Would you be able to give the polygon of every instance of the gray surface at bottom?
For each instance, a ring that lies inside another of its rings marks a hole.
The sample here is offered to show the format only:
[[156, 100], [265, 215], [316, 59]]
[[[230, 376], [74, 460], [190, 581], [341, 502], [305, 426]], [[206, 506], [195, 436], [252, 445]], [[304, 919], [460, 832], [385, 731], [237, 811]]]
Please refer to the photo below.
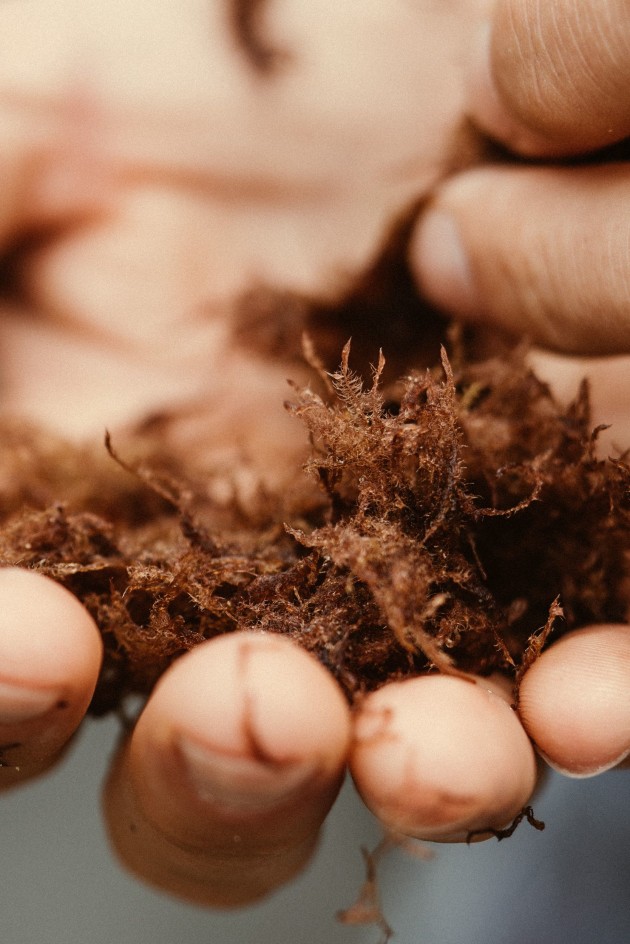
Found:
[[[0, 942], [11, 944], [238, 944], [378, 944], [380, 934], [373, 928], [342, 927], [334, 919], [335, 912], [352, 902], [364, 876], [359, 846], [375, 844], [380, 830], [347, 783], [331, 815], [317, 857], [302, 877], [261, 904], [234, 912], [218, 912], [185, 905], [147, 888], [121, 870], [109, 848], [99, 810], [99, 789], [117, 733], [114, 721], [88, 722], [66, 762], [46, 779], [0, 798]], [[572, 781], [553, 775], [536, 803], [536, 814], [548, 822], [542, 834], [523, 824], [510, 840], [471, 846], [433, 846], [434, 857], [426, 862], [395, 852], [381, 866], [381, 882], [385, 911], [395, 930], [394, 944], [611, 944], [630, 943], [630, 773], [615, 772], [590, 781]]]

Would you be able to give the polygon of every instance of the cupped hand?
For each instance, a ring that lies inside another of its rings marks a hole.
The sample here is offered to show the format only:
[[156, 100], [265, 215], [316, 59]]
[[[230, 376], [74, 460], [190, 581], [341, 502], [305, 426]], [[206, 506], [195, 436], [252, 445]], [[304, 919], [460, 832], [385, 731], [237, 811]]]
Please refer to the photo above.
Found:
[[[105, 786], [104, 803], [110, 835], [121, 860], [143, 879], [171, 893], [202, 904], [236, 906], [258, 898], [294, 876], [311, 857], [322, 825], [348, 766], [365, 801], [391, 830], [448, 842], [467, 839], [469, 831], [504, 827], [527, 801], [534, 788], [537, 772], [534, 752], [500, 680], [428, 677], [388, 685], [366, 699], [353, 715], [331, 674], [313, 657], [283, 637], [242, 631], [216, 638], [185, 654], [162, 676], [134, 728], [118, 752]], [[68, 591], [41, 575], [11, 568], [0, 571], [2, 677], [0, 683], [1, 786], [17, 786], [54, 764], [82, 718], [98, 677], [101, 649], [100, 635], [88, 614]]]
[[[436, 181], [446, 167], [463, 108], [462, 50], [483, 3], [470, 0], [441, 9], [380, 1], [353, 3], [272, 3], [261, 25], [280, 51], [276, 73], [261, 75], [234, 39], [226, 6], [193, 0], [174, 3], [23, 0], [0, 9], [0, 150], [4, 183], [0, 206], [6, 296], [1, 327], [4, 408], [78, 437], [102, 436], [102, 425], [125, 426], [149, 412], [206, 399], [213, 437], [223, 455], [246, 444], [273, 472], [295, 434], [282, 413], [285, 368], [238, 347], [231, 330], [234, 298], [257, 283], [331, 295], [368, 262], [391, 218]], [[504, 827], [528, 800], [536, 781], [536, 756], [499, 682], [428, 677], [385, 687], [351, 713], [327, 670], [284, 638], [238, 633], [198, 646], [166, 672], [116, 759], [104, 793], [107, 820], [118, 854], [134, 872], [168, 891], [201, 903], [236, 905], [257, 898], [287, 880], [307, 862], [348, 763], [364, 799], [390, 828], [434, 839], [465, 839], [470, 830]], [[45, 771], [60, 757], [84, 715], [100, 667], [100, 640], [92, 620], [69, 593], [37, 574], [5, 569], [0, 575], [0, 784], [11, 787]]]

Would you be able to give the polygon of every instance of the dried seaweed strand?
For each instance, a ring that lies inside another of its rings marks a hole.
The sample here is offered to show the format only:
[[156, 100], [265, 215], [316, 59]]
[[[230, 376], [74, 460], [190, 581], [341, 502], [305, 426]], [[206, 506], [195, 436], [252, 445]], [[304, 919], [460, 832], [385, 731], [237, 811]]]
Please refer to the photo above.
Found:
[[556, 597], [550, 607], [548, 616], [545, 625], [529, 637], [520, 664], [517, 669], [514, 681], [514, 707], [518, 707], [521, 681], [527, 671], [540, 656], [554, 628], [557, 619], [564, 617], [564, 611], [560, 603], [560, 598]]
[[379, 862], [390, 850], [392, 846], [391, 839], [386, 834], [372, 852], [362, 846], [361, 851], [365, 866], [365, 878], [362, 884], [355, 902], [348, 908], [337, 913], [337, 919], [340, 923], [348, 925], [375, 925], [383, 932], [378, 944], [388, 944], [394, 933], [383, 913], [377, 871]]
[[466, 841], [468, 845], [477, 836], [487, 836], [489, 832], [499, 841], [511, 837], [520, 824], [525, 819], [535, 830], [542, 831], [545, 829], [545, 823], [535, 818], [532, 806], [525, 806], [519, 812], [508, 827], [498, 830], [491, 827], [484, 828], [471, 831], [467, 834]]

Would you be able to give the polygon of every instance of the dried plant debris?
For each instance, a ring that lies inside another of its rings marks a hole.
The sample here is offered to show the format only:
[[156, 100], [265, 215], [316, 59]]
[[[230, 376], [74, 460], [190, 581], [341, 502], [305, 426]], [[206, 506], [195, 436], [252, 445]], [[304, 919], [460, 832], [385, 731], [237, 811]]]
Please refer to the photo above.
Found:
[[511, 824], [502, 829], [487, 828], [470, 831], [467, 836], [466, 843], [470, 844], [474, 838], [479, 836], [488, 837], [488, 835], [494, 836], [499, 842], [512, 836], [518, 827], [524, 820], [536, 830], [542, 832], [545, 828], [545, 823], [535, 818], [532, 806], [524, 806], [514, 818]]
[[337, 920], [343, 924], [356, 926], [373, 925], [377, 926], [381, 932], [380, 944], [388, 944], [393, 935], [393, 930], [388, 923], [383, 912], [380, 896], [380, 892], [377, 874], [377, 867], [380, 859], [389, 851], [391, 846], [387, 835], [372, 852], [363, 847], [361, 851], [364, 859], [366, 876], [355, 902], [348, 908], [337, 913]]
[[407, 374], [395, 392], [381, 390], [382, 357], [367, 385], [351, 370], [348, 344], [337, 372], [324, 376], [328, 393], [296, 388], [288, 408], [307, 428], [313, 449], [305, 474], [296, 468], [296, 490], [290, 495], [261, 494], [260, 500], [218, 502], [211, 491], [212, 473], [164, 452], [164, 443], [143, 444], [143, 455], [119, 457], [112, 446], [93, 456], [7, 422], [2, 431], [5, 449], [0, 467], [0, 563], [34, 569], [62, 583], [86, 605], [103, 633], [107, 656], [91, 711], [99, 713], [117, 708], [128, 693], [147, 694], [168, 664], [191, 647], [218, 634], [246, 629], [285, 634], [308, 649], [334, 674], [350, 700], [391, 680], [431, 671], [505, 673], [513, 678], [536, 657], [553, 625], [555, 635], [590, 622], [625, 619], [630, 521], [630, 467], [623, 457], [603, 460], [596, 457], [586, 384], [568, 409], [560, 408], [547, 387], [529, 370], [522, 350], [497, 359], [468, 361], [461, 343], [433, 369]]
[[365, 877], [355, 901], [347, 908], [337, 913], [337, 919], [340, 923], [348, 925], [372, 925], [379, 929], [381, 933], [379, 944], [387, 944], [395, 934], [384, 915], [381, 899], [381, 892], [378, 873], [383, 862], [393, 850], [401, 850], [410, 857], [425, 861], [433, 859], [433, 853], [426, 844], [401, 834], [388, 831], [383, 836], [375, 848], [371, 851], [362, 846], [361, 850], [365, 869]]

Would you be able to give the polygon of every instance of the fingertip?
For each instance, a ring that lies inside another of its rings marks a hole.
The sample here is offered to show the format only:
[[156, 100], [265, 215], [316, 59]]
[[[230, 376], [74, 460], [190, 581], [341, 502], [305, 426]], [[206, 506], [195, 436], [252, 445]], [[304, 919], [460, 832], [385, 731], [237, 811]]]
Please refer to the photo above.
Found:
[[[164, 736], [184, 738], [207, 743], [213, 750], [254, 757], [259, 754], [280, 762], [301, 758], [318, 759], [326, 770], [336, 770], [345, 758], [350, 735], [349, 710], [340, 690], [330, 674], [311, 655], [288, 639], [275, 635], [252, 632], [239, 632], [219, 637], [197, 648], [176, 663], [160, 682], [140, 722], [140, 729], [162, 730]], [[166, 726], [159, 723], [158, 716], [167, 722]]]
[[69, 591], [43, 575], [21, 568], [1, 568], [0, 573], [0, 738], [4, 746], [0, 754], [0, 765], [3, 769], [2, 786], [11, 785], [43, 771], [52, 763], [82, 721], [94, 691], [102, 659], [102, 640], [96, 625], [87, 611]]
[[505, 700], [481, 680], [477, 684], [455, 677], [431, 676], [387, 685], [366, 699], [357, 720], [355, 745], [351, 760], [351, 768], [358, 789], [366, 803], [389, 828], [425, 839], [440, 841], [464, 841], [469, 832], [479, 829], [498, 829], [510, 822], [528, 800], [536, 783], [536, 762], [532, 748], [515, 714]]
[[[536, 126], [536, 112], [534, 112], [533, 127], [528, 126], [526, 116], [522, 116], [512, 100], [506, 100], [503, 88], [507, 81], [497, 82], [496, 58], [493, 54], [493, 43], [497, 32], [490, 21], [485, 21], [479, 27], [470, 45], [467, 60], [467, 113], [477, 127], [492, 139], [501, 143], [509, 150], [524, 157], [548, 157], [557, 156], [573, 150], [571, 141], [562, 139], [558, 142], [547, 136]], [[508, 64], [514, 61], [508, 56], [500, 58], [501, 63], [506, 57]], [[504, 64], [500, 75], [507, 70]], [[510, 84], [508, 75], [507, 83], [509, 89]]]
[[510, 150], [523, 154], [544, 152], [546, 142], [532, 133], [516, 119], [503, 100], [496, 83], [492, 58], [492, 42], [493, 30], [491, 21], [485, 21], [480, 25], [470, 45], [467, 60], [467, 113], [476, 125], [491, 138], [505, 144]]
[[550, 765], [568, 776], [585, 777], [596, 775], [618, 765], [630, 752], [630, 633], [626, 625], [602, 624], [574, 631], [561, 639], [542, 654], [525, 675], [520, 687], [519, 711], [524, 727]]
[[519, 335], [555, 350], [591, 355], [621, 353], [628, 350], [628, 313], [624, 250], [620, 227], [625, 204], [626, 171], [620, 163], [595, 167], [565, 168], [490, 165], [471, 169], [447, 181], [434, 196], [426, 211], [420, 216], [409, 247], [409, 265], [417, 280], [420, 293], [440, 309], [469, 323], [492, 325], [513, 335]]
[[205, 642], [178, 660], [160, 680], [108, 782], [104, 801], [110, 833], [121, 859], [145, 880], [189, 900], [225, 907], [256, 900], [292, 878], [311, 858], [321, 825], [340, 787], [350, 740], [350, 713], [341, 692], [330, 674], [315, 659], [286, 638], [255, 632], [237, 632]]
[[343, 695], [330, 674], [312, 656], [286, 638], [254, 632], [236, 632], [204, 643], [177, 661], [162, 678], [137, 724], [130, 747], [130, 773], [149, 818], [170, 833], [193, 843], [216, 845], [225, 826], [230, 842], [234, 823], [248, 821], [256, 826], [248, 834], [252, 844], [273, 844], [316, 833], [338, 790], [350, 743], [350, 712]]
[[95, 684], [101, 661], [103, 648], [101, 636], [90, 614], [74, 595], [53, 580], [39, 573], [16, 567], [0, 568], [0, 610], [2, 617], [0, 632], [0, 645], [2, 649], [2, 666], [0, 670], [3, 678], [14, 677], [36, 685], [69, 687], [77, 693]]
[[590, 2], [576, 5], [572, 0], [557, 0], [555, 4], [525, 3], [520, 0], [499, 0], [493, 5], [491, 20], [484, 24], [470, 47], [467, 82], [469, 115], [480, 128], [514, 152], [526, 157], [568, 157], [605, 147], [627, 137], [630, 119], [627, 105], [628, 63], [626, 35], [616, 2]]

